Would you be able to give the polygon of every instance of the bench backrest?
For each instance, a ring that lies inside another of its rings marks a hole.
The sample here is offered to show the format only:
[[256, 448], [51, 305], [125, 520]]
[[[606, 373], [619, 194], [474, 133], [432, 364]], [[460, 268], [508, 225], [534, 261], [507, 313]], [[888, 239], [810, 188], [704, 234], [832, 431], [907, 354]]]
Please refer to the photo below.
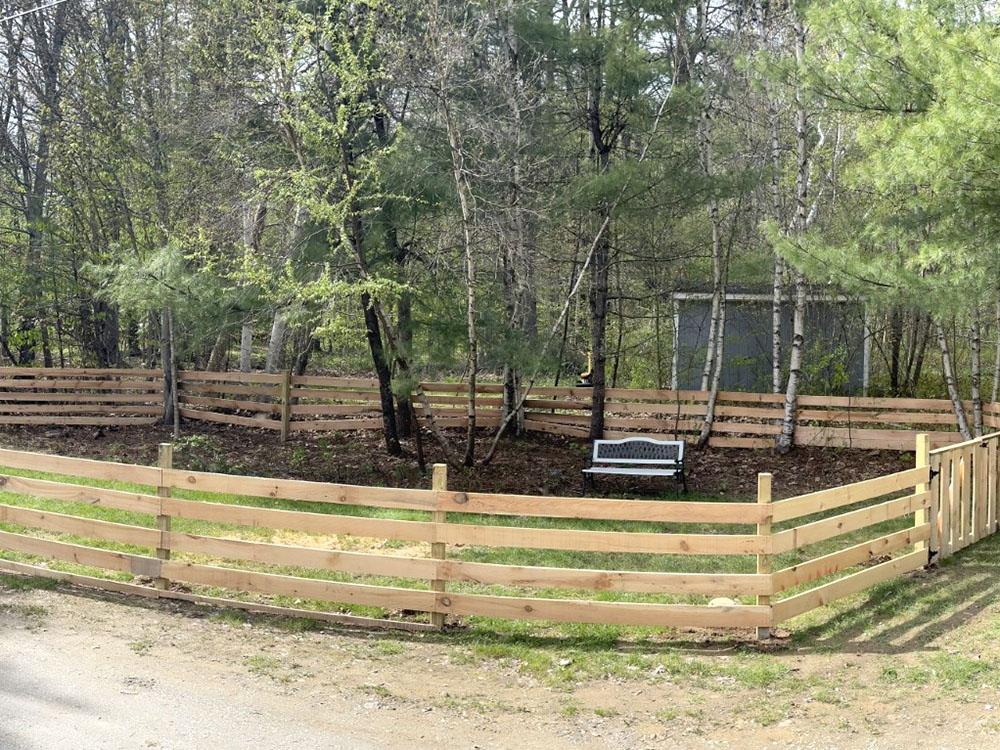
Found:
[[639, 437], [633, 437], [617, 440], [598, 440], [594, 441], [592, 462], [597, 463], [658, 464], [678, 464], [683, 463], [684, 441], [668, 441]]

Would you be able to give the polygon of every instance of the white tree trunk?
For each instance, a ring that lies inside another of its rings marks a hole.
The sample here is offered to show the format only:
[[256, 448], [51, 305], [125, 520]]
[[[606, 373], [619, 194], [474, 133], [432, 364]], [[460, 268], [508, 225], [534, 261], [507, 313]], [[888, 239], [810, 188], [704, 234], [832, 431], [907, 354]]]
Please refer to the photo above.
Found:
[[793, 318], [793, 332], [789, 362], [788, 380], [785, 391], [785, 399], [781, 433], [777, 436], [776, 447], [779, 453], [787, 453], [794, 446], [794, 435], [797, 419], [797, 398], [803, 358], [806, 299], [807, 289], [805, 278], [801, 272], [797, 272], [795, 279], [795, 302]]
[[949, 348], [945, 331], [943, 327], [939, 321], [935, 321], [938, 341], [942, 359], [942, 370], [949, 397], [951, 401], [956, 418], [959, 431], [963, 438], [967, 440], [972, 438], [963, 404], [959, 393], [952, 360], [952, 356]]
[[671, 370], [670, 389], [674, 391], [679, 390], [680, 337], [680, 305], [678, 300], [672, 296], [672, 337]]
[[468, 180], [465, 164], [465, 156], [460, 134], [452, 116], [444, 88], [439, 93], [447, 131], [451, 156], [453, 179], [459, 200], [465, 264], [468, 390], [467, 395], [467, 423], [466, 448], [463, 462], [466, 467], [474, 464], [476, 416], [476, 388], [478, 364], [478, 335], [476, 323], [476, 271], [472, 232], [472, 225], [474, 218], [474, 198]]
[[718, 283], [713, 279], [714, 290], [711, 303], [710, 324], [706, 346], [705, 360], [700, 383], [700, 391], [707, 391], [713, 369], [715, 353], [717, 348], [716, 344], [721, 307], [721, 301], [718, 294]]
[[782, 385], [782, 313], [783, 307], [782, 303], [783, 293], [784, 262], [777, 254], [774, 259], [772, 298], [772, 343], [772, 393], [780, 393]]
[[[722, 326], [721, 317], [724, 305], [723, 270], [720, 213], [717, 199], [714, 195], [710, 198], [708, 211], [710, 220], [713, 285], [710, 325], [700, 386], [700, 390], [707, 391], [712, 381], [714, 372], [718, 369], [716, 365]], [[700, 117], [700, 138], [702, 169], [707, 179], [711, 180], [714, 173], [714, 165], [712, 115], [710, 107], [706, 106]], [[706, 422], [711, 415], [706, 411]]]
[[[802, 272], [797, 269], [795, 277], [795, 303], [793, 321], [793, 333], [781, 431], [776, 440], [776, 448], [779, 453], [787, 453], [794, 446], [794, 435], [797, 419], [797, 398], [802, 366], [805, 335], [806, 280]], [[809, 184], [810, 154], [807, 137], [808, 120], [801, 83], [796, 86], [796, 131], [797, 161], [795, 199], [795, 232], [800, 235], [805, 231], [809, 222], [807, 204]], [[800, 76], [804, 63], [806, 30], [801, 18], [796, 18], [794, 23], [795, 37], [795, 56]]]
[[[775, 253], [773, 271], [772, 298], [772, 393], [780, 393], [782, 386], [782, 307], [785, 267], [783, 259]], [[783, 225], [783, 219], [781, 207], [781, 151], [778, 110], [767, 86], [771, 144], [771, 205], [772, 217], [779, 227]]]
[[265, 370], [269, 373], [276, 373], [281, 369], [287, 334], [287, 320], [283, 311], [280, 310], [275, 312], [267, 351]]
[[712, 426], [714, 422], [715, 411], [720, 384], [723, 363], [726, 320], [726, 306], [724, 293], [721, 300], [714, 360], [715, 365], [710, 385], [705, 417], [697, 443], [699, 449], [704, 447], [708, 444], [711, 434]]

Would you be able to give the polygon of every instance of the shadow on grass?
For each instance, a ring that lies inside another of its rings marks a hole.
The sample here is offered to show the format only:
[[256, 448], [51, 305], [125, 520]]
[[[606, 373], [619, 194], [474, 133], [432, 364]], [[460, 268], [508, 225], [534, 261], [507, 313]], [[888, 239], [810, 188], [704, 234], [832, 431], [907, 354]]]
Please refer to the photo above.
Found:
[[940, 567], [901, 577], [873, 587], [856, 596], [828, 606], [789, 624], [793, 642], [799, 650], [891, 654], [935, 650], [934, 641], [940, 636], [963, 626], [1000, 599], [1000, 535], [994, 535], [957, 553]]

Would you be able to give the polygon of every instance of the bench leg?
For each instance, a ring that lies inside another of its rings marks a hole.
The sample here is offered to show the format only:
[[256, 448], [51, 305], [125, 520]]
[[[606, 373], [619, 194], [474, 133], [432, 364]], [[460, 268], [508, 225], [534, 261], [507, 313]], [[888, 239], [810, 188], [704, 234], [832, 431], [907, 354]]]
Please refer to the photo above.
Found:
[[679, 473], [680, 480], [682, 484], [683, 491], [684, 495], [688, 493], [688, 488], [686, 480], [686, 474], [682, 469]]

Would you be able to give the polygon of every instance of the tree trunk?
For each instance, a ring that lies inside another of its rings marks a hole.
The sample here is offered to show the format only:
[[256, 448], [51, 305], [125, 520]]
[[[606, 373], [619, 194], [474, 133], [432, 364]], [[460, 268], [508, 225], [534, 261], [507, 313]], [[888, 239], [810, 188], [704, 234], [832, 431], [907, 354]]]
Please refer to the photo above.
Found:
[[475, 455], [476, 403], [476, 388], [478, 364], [478, 335], [476, 323], [476, 271], [472, 232], [475, 208], [474, 199], [466, 171], [464, 150], [456, 124], [453, 120], [446, 95], [443, 90], [439, 94], [447, 131], [451, 156], [453, 178], [459, 202], [462, 230], [465, 267], [466, 298], [467, 358], [467, 376], [468, 380], [466, 442], [463, 464], [468, 467], [474, 465]]
[[888, 329], [890, 358], [889, 367], [890, 395], [897, 398], [901, 393], [900, 381], [900, 370], [901, 352], [903, 340], [903, 320], [902, 313], [898, 306], [894, 306], [890, 312], [889, 325]]
[[[711, 228], [713, 287], [712, 298], [712, 317], [701, 386], [701, 391], [709, 391], [705, 415], [697, 443], [699, 449], [704, 448], [708, 443], [712, 429], [723, 363], [726, 305], [726, 295], [725, 274], [721, 233], [721, 223], [718, 200], [713, 193], [709, 201], [709, 216]], [[713, 139], [711, 112], [707, 107], [702, 113], [702, 159], [705, 176], [710, 180], [714, 177]]]
[[973, 411], [973, 427], [975, 436], [983, 436], [983, 411], [981, 391], [981, 376], [982, 372], [981, 353], [981, 329], [979, 308], [974, 311], [970, 333], [971, 355], [971, 395]]
[[964, 440], [969, 440], [972, 436], [970, 432], [964, 407], [959, 393], [953, 365], [952, 358], [945, 331], [940, 322], [936, 320], [937, 337], [942, 359], [942, 371], [949, 397], [951, 401], [956, 418], [959, 431]]
[[[711, 302], [710, 324], [706, 346], [705, 360], [699, 387], [701, 391], [707, 391], [714, 368], [714, 360], [717, 350], [716, 342], [718, 333], [721, 310], [723, 302], [719, 296], [718, 288], [721, 284], [721, 280], [715, 276], [715, 260], [713, 252], [713, 290]], [[718, 244], [713, 237], [713, 245]]]
[[[559, 348], [556, 360], [556, 368], [554, 376], [554, 385], [558, 386], [560, 381], [569, 331], [570, 319], [571, 315], [564, 315], [562, 322], [562, 328]], [[572, 293], [577, 275], [578, 259], [580, 248], [580, 242], [579, 238], [582, 230], [578, 223], [575, 242], [572, 262], [567, 287], [567, 299]]]
[[317, 341], [313, 335], [313, 331], [312, 327], [308, 325], [304, 325], [297, 330], [293, 338], [294, 344], [294, 357], [292, 367], [292, 371], [294, 375], [299, 376], [304, 375], [307, 368], [310, 357], [317, 345]]
[[[713, 194], [709, 199], [708, 211], [711, 229], [712, 265], [712, 297], [710, 326], [700, 387], [700, 391], [708, 391], [716, 369], [716, 358], [720, 348], [718, 340], [721, 335], [721, 317], [724, 305], [723, 272], [720, 218], [718, 200]], [[706, 179], [712, 180], [714, 173], [711, 111], [706, 107], [702, 112], [700, 119], [700, 138], [702, 169]], [[706, 422], [710, 415], [706, 411]], [[712, 428], [710, 422], [706, 429]], [[709, 190], [715, 190], [713, 185]]]
[[[399, 345], [403, 347], [408, 358], [412, 350], [412, 300], [409, 293], [404, 290], [399, 299], [397, 305], [397, 324], [400, 340]], [[400, 438], [409, 438], [418, 427], [413, 420], [415, 412], [412, 406], [408, 386], [405, 392], [396, 394], [397, 408], [397, 430]]]
[[219, 332], [209, 356], [206, 370], [213, 372], [219, 372], [225, 370], [225, 359], [229, 348], [230, 340], [230, 330], [228, 326], [224, 326]]
[[284, 311], [278, 310], [274, 314], [267, 352], [265, 367], [267, 373], [276, 373], [282, 368], [287, 332], [287, 320]]
[[169, 369], [173, 386], [171, 390], [171, 406], [173, 430], [173, 436], [176, 440], [180, 435], [180, 420], [178, 376], [178, 362], [174, 322], [172, 310], [168, 308], [166, 319], [168, 334], [170, 358]]
[[402, 451], [399, 441], [393, 397], [390, 368], [386, 358], [377, 313], [368, 292], [363, 292], [361, 298], [366, 328], [366, 335], [379, 386], [380, 405], [382, 416], [383, 434], [387, 452], [391, 455], [400, 455]]
[[697, 442], [697, 448], [702, 449], [708, 445], [714, 420], [716, 406], [719, 390], [723, 365], [726, 319], [726, 303], [724, 293], [721, 297], [720, 310], [715, 347], [716, 351], [713, 356], [714, 366], [712, 378], [709, 384], [707, 405], [705, 418]]
[[774, 261], [772, 294], [771, 317], [772, 393], [780, 393], [782, 389], [782, 344], [784, 277], [784, 263], [780, 256], [775, 255]]
[[[771, 316], [772, 320], [771, 341], [772, 367], [772, 392], [778, 394], [782, 389], [782, 369], [783, 355], [782, 335], [785, 264], [782, 258], [775, 252], [773, 266]], [[781, 195], [781, 158], [782, 152], [779, 126], [780, 122], [777, 104], [771, 95], [770, 87], [765, 80], [770, 131], [770, 149], [771, 169], [770, 184], [772, 217], [779, 227], [784, 224]], [[764, 25], [760, 29], [764, 34]]]
[[250, 372], [252, 368], [251, 357], [252, 353], [253, 331], [253, 326], [251, 321], [247, 320], [241, 324], [240, 351], [239, 366], [240, 372], [246, 373]]
[[173, 340], [171, 332], [170, 309], [164, 306], [160, 314], [160, 362], [164, 380], [164, 399], [163, 424], [170, 426], [174, 420], [174, 393], [175, 387], [173, 362], [174, 358], [172, 347]]
[[[781, 431], [776, 440], [776, 449], [781, 454], [789, 452], [794, 445], [794, 435], [797, 419], [797, 398], [802, 366], [805, 334], [806, 281], [803, 273], [797, 269], [795, 277], [795, 304], [793, 316], [793, 333]], [[796, 129], [797, 163], [795, 194], [795, 231], [800, 235], [805, 231], [808, 221], [807, 205], [809, 181], [810, 157], [807, 136], [808, 120], [804, 102], [801, 81], [796, 85]], [[795, 58], [801, 77], [804, 64], [806, 36], [805, 26], [800, 18], [794, 20], [795, 40]]]
[[1000, 299], [996, 301], [995, 323], [996, 325], [994, 334], [996, 339], [996, 347], [993, 374], [993, 380], [991, 397], [991, 401], [996, 403], [1000, 394]]
[[522, 435], [524, 431], [524, 411], [523, 406], [519, 406], [520, 374], [514, 367], [508, 365], [504, 367], [503, 375], [504, 387], [503, 391], [502, 422], [508, 422], [507, 418], [513, 411], [517, 411], [513, 420], [508, 420], [515, 425], [515, 435]]
[[915, 345], [915, 354], [913, 363], [909, 370], [907, 384], [907, 395], [912, 396], [916, 394], [920, 379], [927, 349], [928, 343], [931, 337], [932, 318], [929, 314], [923, 316], [919, 334], [919, 339]]
[[591, 315], [592, 393], [591, 419], [589, 436], [591, 440], [603, 439], [604, 433], [606, 390], [606, 334], [608, 287], [608, 269], [610, 261], [610, 251], [608, 234], [605, 230], [596, 246], [591, 267], [591, 283], [589, 299]]
[[[381, 218], [383, 225], [383, 240], [387, 253], [394, 260], [400, 280], [406, 280], [409, 248], [399, 241], [394, 205], [391, 201], [382, 209]], [[405, 392], [396, 393], [396, 426], [399, 439], [415, 436], [418, 450], [418, 462], [422, 472], [424, 468], [419, 426], [415, 421], [415, 413], [407, 384]], [[402, 357], [407, 360], [412, 356], [413, 335], [412, 324], [412, 297], [408, 289], [403, 289], [397, 302], [396, 317], [397, 338], [396, 345], [402, 347]], [[390, 122], [373, 89], [370, 93], [373, 105], [372, 126], [380, 145], [385, 148], [390, 147], [394, 136], [390, 129]]]
[[623, 307], [624, 301], [624, 296], [621, 278], [621, 265], [615, 267], [616, 302], [615, 306], [616, 320], [616, 339], [614, 355], [614, 362], [612, 370], [611, 387], [615, 389], [618, 385], [619, 370], [622, 356], [625, 323]]
[[804, 275], [797, 271], [795, 279], [795, 301], [793, 317], [793, 333], [789, 363], [789, 372], [785, 392], [784, 411], [782, 420], [781, 431], [776, 440], [776, 449], [781, 455], [789, 452], [794, 444], [794, 433], [797, 421], [797, 399], [803, 359], [805, 316], [807, 288]]

